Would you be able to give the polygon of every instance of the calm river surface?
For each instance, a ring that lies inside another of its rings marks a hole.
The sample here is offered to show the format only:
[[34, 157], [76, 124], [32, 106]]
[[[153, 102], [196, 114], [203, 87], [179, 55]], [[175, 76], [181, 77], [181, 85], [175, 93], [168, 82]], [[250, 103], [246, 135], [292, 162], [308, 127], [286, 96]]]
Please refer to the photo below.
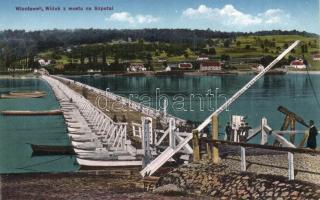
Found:
[[[156, 107], [163, 104], [163, 96], [167, 95], [169, 102], [168, 112], [181, 118], [199, 122], [205, 119], [212, 111], [216, 102], [215, 94], [216, 88], [218, 93], [217, 104], [220, 105], [254, 76], [251, 75], [228, 75], [224, 76], [182, 77], [114, 77], [92, 76], [73, 76], [69, 78], [103, 89], [109, 88], [113, 92], [140, 102]], [[66, 129], [62, 116], [30, 116], [26, 117], [18, 116], [0, 116], [0, 173], [47, 172], [76, 171], [78, 167], [73, 156], [32, 156], [32, 151], [28, 143], [43, 144], [69, 144]], [[255, 127], [259, 125], [262, 117], [267, 117], [270, 125], [273, 129], [280, 129], [284, 116], [276, 110], [279, 105], [284, 106], [300, 115], [307, 121], [311, 119], [315, 120], [317, 126], [320, 127], [320, 120], [319, 116], [320, 110], [313, 93], [312, 87], [306, 74], [289, 74], [284, 76], [266, 76], [262, 78], [224, 112], [220, 116], [220, 131], [223, 132], [224, 127], [232, 114], [246, 115], [251, 126]], [[41, 90], [47, 92], [47, 97], [36, 99], [0, 99], [0, 110], [42, 110], [55, 109], [59, 107], [51, 89], [46, 83], [38, 79], [0, 79], [0, 93], [11, 91]], [[317, 95], [320, 95], [320, 75], [310, 75]], [[301, 125], [297, 125], [297, 129], [304, 129]], [[257, 142], [260, 138], [256, 138], [251, 142]], [[201, 105], [203, 111], [199, 110]], [[296, 141], [300, 142], [298, 137]], [[318, 136], [318, 145], [320, 141]]]
[[[37, 172], [56, 172], [73, 171], [78, 169], [74, 158], [69, 156], [32, 156], [32, 149], [28, 143], [41, 144], [61, 144], [65, 145], [69, 143], [68, 137], [66, 133], [66, 129], [63, 118], [62, 116], [6, 116], [0, 115], [0, 173], [14, 173]], [[5, 93], [11, 91], [30, 91], [39, 90], [44, 91], [48, 94], [43, 98], [21, 99], [0, 99], [0, 110], [46, 110], [59, 108], [59, 105], [49, 85], [38, 79], [0, 79], [0, 93]]]
[[[116, 77], [94, 76], [73, 76], [69, 78], [79, 81], [104, 90], [108, 87], [110, 91], [118, 94], [157, 108], [163, 104], [163, 96], [166, 95], [169, 99], [168, 112], [181, 118], [201, 122], [211, 113], [217, 101], [218, 106], [224, 102], [249, 81], [254, 75], [225, 75], [223, 76], [202, 76], [196, 77], [192, 76], [176, 77]], [[252, 127], [257, 127], [260, 123], [262, 117], [266, 116], [272, 129], [279, 130], [282, 124], [284, 118], [283, 114], [277, 111], [277, 107], [280, 105], [284, 106], [302, 116], [307, 123], [311, 119], [315, 120], [316, 124], [320, 127], [320, 108], [317, 103], [307, 74], [288, 74], [284, 76], [280, 75], [264, 76], [235, 102], [231, 105], [229, 109], [220, 115], [220, 131], [223, 132], [226, 123], [232, 114], [236, 114], [248, 116], [247, 120]], [[316, 94], [320, 96], [320, 75], [310, 75]], [[301, 125], [297, 125], [297, 129], [305, 129]], [[217, 89], [218, 98], [213, 97]], [[254, 142], [259, 140], [259, 138], [255, 138]], [[300, 141], [298, 136], [297, 141]]]

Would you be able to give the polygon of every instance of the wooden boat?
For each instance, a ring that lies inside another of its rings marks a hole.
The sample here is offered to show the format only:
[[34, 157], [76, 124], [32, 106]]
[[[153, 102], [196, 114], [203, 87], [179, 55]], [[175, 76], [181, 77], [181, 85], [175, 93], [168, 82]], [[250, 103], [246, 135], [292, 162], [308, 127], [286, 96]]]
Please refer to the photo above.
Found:
[[63, 114], [61, 110], [55, 110], [39, 111], [18, 111], [20, 110], [13, 111], [7, 110], [9, 111], [1, 111], [1, 114], [4, 115], [13, 115], [17, 116], [21, 115], [25, 116], [26, 115], [31, 115], [29, 116], [34, 115], [61, 115]]
[[74, 155], [76, 154], [72, 146], [67, 146], [49, 145], [42, 145], [30, 144], [33, 152], [33, 155]]
[[142, 160], [97, 160], [91, 159], [85, 158], [87, 159], [79, 158], [77, 157], [76, 159], [79, 165], [80, 165], [80, 169], [89, 169], [94, 168], [96, 169], [108, 167], [125, 166], [125, 167], [132, 166], [141, 166], [142, 164]]
[[23, 95], [21, 96], [26, 95], [32, 95], [43, 94], [47, 94], [45, 92], [41, 91], [36, 91], [32, 92], [11, 92], [7, 93], [10, 95], [14, 95], [18, 96]]
[[10, 92], [7, 94], [2, 94], [0, 97], [3, 98], [9, 99], [24, 98], [40, 98], [46, 95], [46, 93], [42, 92], [32, 92], [28, 93], [24, 92], [18, 93], [20, 92]]

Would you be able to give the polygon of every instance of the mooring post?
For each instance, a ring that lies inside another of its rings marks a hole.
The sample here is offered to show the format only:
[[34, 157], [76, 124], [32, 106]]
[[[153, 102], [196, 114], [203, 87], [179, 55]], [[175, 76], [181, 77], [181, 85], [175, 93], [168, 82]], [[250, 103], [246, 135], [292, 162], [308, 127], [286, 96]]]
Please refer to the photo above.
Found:
[[294, 166], [293, 157], [293, 153], [289, 152], [288, 153], [288, 176], [289, 180], [294, 180]]
[[193, 138], [192, 142], [193, 146], [193, 161], [195, 162], [200, 160], [200, 154], [199, 139], [198, 131], [197, 130], [193, 130]]
[[245, 151], [245, 147], [240, 146], [242, 147], [240, 147], [241, 151], [241, 171], [246, 171], [246, 158]]
[[[218, 139], [218, 115], [213, 115], [212, 118], [212, 139], [213, 141]], [[216, 143], [213, 144], [212, 153], [212, 159], [213, 163], [217, 164], [218, 162], [219, 164], [219, 153], [218, 148]]]

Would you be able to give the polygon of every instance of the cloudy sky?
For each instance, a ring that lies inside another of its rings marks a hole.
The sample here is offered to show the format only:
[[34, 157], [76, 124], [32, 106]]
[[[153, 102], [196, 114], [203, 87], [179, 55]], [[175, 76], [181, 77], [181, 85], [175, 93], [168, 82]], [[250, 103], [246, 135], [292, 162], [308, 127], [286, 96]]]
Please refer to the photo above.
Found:
[[[91, 0], [11, 0], [0, 2], [0, 30], [9, 29], [19, 29], [34, 30], [51, 29], [55, 28], [59, 29], [84, 28], [113, 28], [122, 29], [127, 28], [131, 29], [148, 28], [177, 28], [208, 29], [224, 31], [251, 31], [276, 29], [289, 30], [294, 29], [316, 33], [320, 34], [319, 0], [196, 0]], [[100, 7], [113, 6], [113, 11], [63, 11], [63, 8], [74, 7], [94, 7], [96, 6]], [[16, 11], [16, 7], [44, 7], [49, 6], [60, 7], [60, 11]]]

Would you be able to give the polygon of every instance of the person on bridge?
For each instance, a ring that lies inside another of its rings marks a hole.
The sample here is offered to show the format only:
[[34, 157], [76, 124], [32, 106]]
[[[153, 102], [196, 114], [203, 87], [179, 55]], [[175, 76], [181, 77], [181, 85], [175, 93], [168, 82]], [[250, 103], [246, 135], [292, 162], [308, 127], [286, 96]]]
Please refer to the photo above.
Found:
[[312, 120], [310, 120], [309, 130], [309, 134], [307, 142], [307, 148], [309, 148], [315, 150], [317, 146], [316, 137], [318, 133], [318, 131], [314, 124], [314, 121]]
[[227, 121], [227, 124], [225, 128], [225, 133], [227, 137], [227, 141], [231, 141], [231, 137], [232, 131], [233, 131], [231, 126], [229, 121], [228, 123]]
[[126, 115], [122, 115], [121, 123], [122, 121], [122, 123], [126, 123], [127, 121], [127, 120], [125, 116]]
[[117, 116], [115, 114], [112, 119], [113, 121], [117, 123], [118, 121]]

